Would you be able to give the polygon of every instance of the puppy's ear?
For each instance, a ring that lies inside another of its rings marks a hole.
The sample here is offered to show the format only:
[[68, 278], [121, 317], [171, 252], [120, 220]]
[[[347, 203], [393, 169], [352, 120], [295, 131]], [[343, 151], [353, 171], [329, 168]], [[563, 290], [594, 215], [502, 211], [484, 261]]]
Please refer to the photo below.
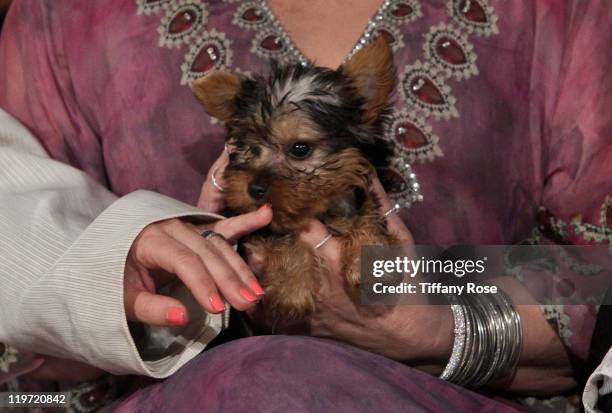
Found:
[[238, 73], [223, 71], [215, 71], [203, 77], [195, 80], [192, 84], [193, 91], [198, 99], [202, 104], [206, 112], [210, 115], [222, 121], [226, 121], [230, 120], [237, 110], [237, 98], [241, 90], [242, 81], [246, 78]]
[[353, 55], [349, 61], [348, 61], [339, 68], [343, 73], [353, 80], [359, 94], [367, 100], [364, 109], [365, 120], [368, 122], [375, 120], [380, 113], [389, 106], [389, 100], [395, 87], [396, 77], [392, 50], [387, 41], [380, 35], [376, 40], [368, 44]]

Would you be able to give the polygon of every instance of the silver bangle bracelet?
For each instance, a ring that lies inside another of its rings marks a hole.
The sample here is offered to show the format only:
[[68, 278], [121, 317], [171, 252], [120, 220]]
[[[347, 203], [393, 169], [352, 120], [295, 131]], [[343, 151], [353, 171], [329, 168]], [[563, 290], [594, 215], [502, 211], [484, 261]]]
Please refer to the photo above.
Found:
[[451, 303], [451, 310], [453, 314], [454, 322], [454, 337], [455, 335], [452, 351], [448, 363], [439, 377], [444, 380], [447, 380], [457, 372], [466, 342], [466, 335], [468, 334], [469, 328], [466, 324], [466, 319], [464, 307], [458, 303], [458, 301], [455, 296], [451, 295], [447, 297]]
[[448, 363], [440, 376], [443, 379], [465, 387], [478, 388], [498, 379], [514, 374], [522, 351], [523, 341], [523, 334], [520, 316], [509, 297], [503, 291], [499, 290], [494, 294], [473, 294], [458, 296], [447, 296], [453, 315], [455, 325], [453, 349]]

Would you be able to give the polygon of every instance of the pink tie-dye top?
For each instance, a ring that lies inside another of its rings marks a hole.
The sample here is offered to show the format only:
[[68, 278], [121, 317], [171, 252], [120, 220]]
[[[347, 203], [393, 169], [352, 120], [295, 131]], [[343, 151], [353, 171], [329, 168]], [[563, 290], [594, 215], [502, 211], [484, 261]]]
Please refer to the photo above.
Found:
[[[401, 213], [418, 244], [511, 244], [532, 237], [566, 243], [611, 243], [612, 234], [612, 77], [608, 74], [612, 56], [611, 19], [608, 1], [400, 0], [387, 0], [366, 28], [362, 41], [381, 34], [393, 45], [398, 73], [395, 113], [385, 136], [394, 143], [397, 163], [384, 177], [392, 196], [408, 208]], [[30, 128], [53, 157], [83, 170], [119, 195], [147, 188], [195, 205], [206, 173], [223, 148], [224, 128], [207, 116], [192, 95], [188, 82], [215, 68], [265, 74], [271, 57], [281, 61], [306, 61], [264, 2], [151, 0], [63, 1], [16, 0], [10, 11], [0, 48], [0, 105]], [[571, 331], [565, 343], [584, 359], [595, 314], [584, 306], [556, 308], [556, 326]]]

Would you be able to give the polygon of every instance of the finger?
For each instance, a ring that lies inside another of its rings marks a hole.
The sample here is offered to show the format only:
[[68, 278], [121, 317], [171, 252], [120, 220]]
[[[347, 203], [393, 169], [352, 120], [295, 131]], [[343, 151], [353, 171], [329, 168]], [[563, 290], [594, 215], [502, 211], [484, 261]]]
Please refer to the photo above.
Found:
[[265, 204], [255, 211], [234, 217], [218, 221], [211, 225], [213, 230], [223, 235], [229, 243], [234, 243], [240, 238], [268, 225], [271, 222], [273, 214], [271, 206], [267, 204]]
[[215, 236], [209, 240], [219, 251], [223, 256], [227, 262], [234, 270], [245, 285], [256, 295], [260, 297], [265, 294], [264, 290], [261, 286], [253, 272], [249, 266], [230, 244], [221, 237]]
[[[400, 240], [405, 242], [414, 243], [413, 238], [400, 217], [395, 211], [386, 216], [388, 230]], [[373, 177], [372, 183], [373, 189], [381, 205], [379, 211], [382, 217], [393, 207], [393, 205], [382, 185], [377, 177]]]
[[220, 237], [214, 237], [209, 240], [205, 240], [201, 235], [184, 225], [178, 225], [174, 228], [173, 236], [179, 241], [198, 254], [214, 281], [217, 287], [230, 304], [235, 308], [242, 311], [255, 305], [259, 295], [252, 291], [251, 286], [242, 280], [256, 278], [246, 264], [238, 267], [243, 273], [242, 277], [238, 274], [238, 270], [230, 262], [229, 257], [216, 246], [216, 244], [220, 245], [225, 244], [230, 253], [237, 259], [242, 260], [233, 249]]
[[[321, 243], [324, 239], [330, 235], [328, 229], [319, 220], [313, 219], [309, 224], [308, 230], [300, 234], [300, 239], [309, 245], [314, 248]], [[338, 270], [340, 266], [341, 245], [335, 238], [331, 237], [330, 239], [316, 249], [316, 253], [325, 259], [329, 265]]]
[[219, 213], [226, 208], [226, 201], [224, 195], [212, 187], [211, 183], [207, 181], [203, 186], [201, 194], [197, 204], [197, 207], [207, 212], [214, 213]]
[[141, 322], [146, 324], [160, 326], [183, 326], [187, 324], [188, 320], [188, 312], [184, 305], [178, 300], [171, 297], [155, 294], [148, 291], [132, 289], [127, 288], [124, 295], [127, 320]]
[[225, 310], [225, 306], [216, 287], [215, 282], [211, 277], [208, 270], [202, 261], [199, 255], [163, 231], [143, 238], [139, 241], [137, 260], [148, 269], [161, 269], [177, 275], [189, 289], [200, 305], [211, 313], [217, 313]]
[[225, 206], [223, 192], [213, 184], [213, 174], [219, 186], [224, 187], [224, 183], [223, 176], [225, 168], [229, 161], [228, 151], [224, 150], [218, 159], [212, 165], [203, 184], [197, 206], [207, 211], [214, 212], [220, 212]]

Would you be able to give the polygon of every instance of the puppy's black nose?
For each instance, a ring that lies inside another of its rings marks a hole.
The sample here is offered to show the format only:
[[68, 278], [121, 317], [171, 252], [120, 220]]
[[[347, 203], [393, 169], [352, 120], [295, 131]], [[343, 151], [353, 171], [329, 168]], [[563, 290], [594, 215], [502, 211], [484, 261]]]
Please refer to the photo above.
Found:
[[256, 180], [256, 181], [251, 182], [248, 187], [248, 192], [251, 197], [256, 200], [261, 200], [266, 194], [268, 190], [268, 186], [265, 184], [261, 182]]

